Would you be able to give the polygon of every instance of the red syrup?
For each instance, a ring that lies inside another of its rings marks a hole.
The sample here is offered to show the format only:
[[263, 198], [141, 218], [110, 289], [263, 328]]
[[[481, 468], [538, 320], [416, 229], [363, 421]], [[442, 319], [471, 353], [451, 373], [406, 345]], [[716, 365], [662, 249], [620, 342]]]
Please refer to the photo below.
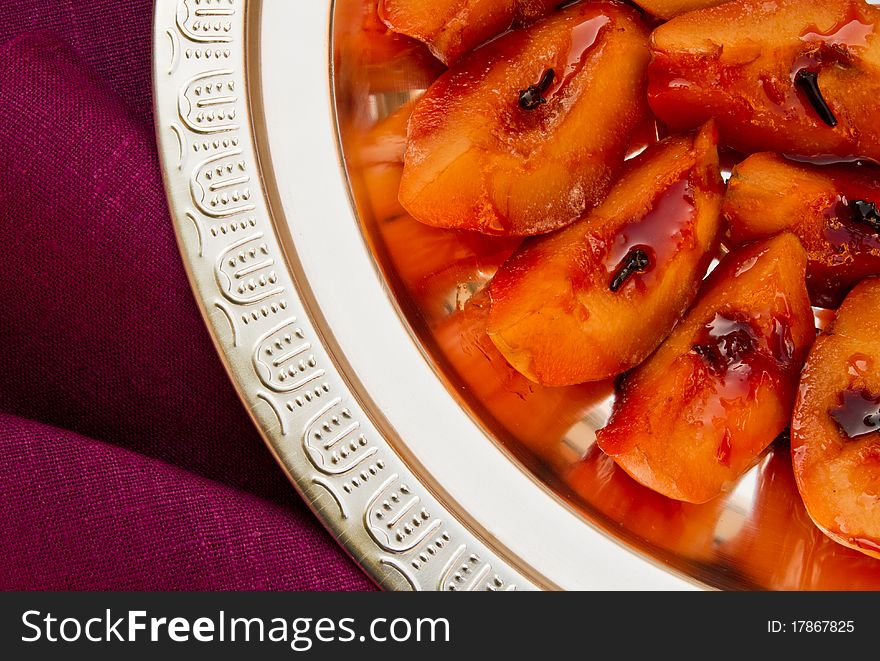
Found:
[[851, 540], [855, 545], [862, 549], [876, 553], [880, 553], [880, 543], [873, 540], [862, 538], [855, 538]]
[[861, 353], [853, 354], [848, 361], [848, 374], [851, 378], [855, 379], [863, 377], [873, 369], [874, 362], [872, 358], [866, 354]]
[[870, 259], [876, 269], [880, 272], [880, 235], [869, 227], [858, 224], [849, 217], [850, 212], [832, 215], [822, 234], [830, 246], [831, 262], [830, 266], [847, 265], [851, 270], [853, 265]]
[[[822, 235], [828, 246], [824, 253], [829, 256], [824, 262], [810, 269], [812, 277], [821, 276], [819, 280], [826, 280], [830, 286], [837, 280], [847, 281], [880, 272], [880, 235], [874, 227], [860, 220], [857, 207], [859, 203], [880, 201], [880, 170], [870, 165], [831, 166], [827, 170], [838, 196], [831, 201], [825, 212], [826, 223]], [[834, 271], [843, 271], [839, 275]]]
[[638, 156], [648, 148], [660, 141], [664, 136], [664, 129], [652, 114], [648, 114], [635, 128], [626, 153], [626, 161]]
[[[830, 127], [835, 127], [838, 119], [834, 116], [832, 99], [824, 98], [821, 91], [822, 72], [831, 66], [848, 68], [859, 55], [860, 50], [868, 47], [868, 41], [875, 29], [875, 25], [860, 18], [859, 3], [851, 3], [844, 19], [825, 32], [814, 25], [807, 28], [798, 36], [802, 46], [795, 52], [787, 80], [770, 74], [762, 75], [758, 83], [768, 102], [784, 116], [795, 114], [801, 119], [818, 120]], [[816, 83], [812, 91], [799, 78], [805, 74], [814, 76]], [[723, 71], [733, 71], [737, 67], [726, 67]], [[836, 161], [841, 157], [830, 157]]]
[[575, 77], [579, 74], [585, 64], [588, 57], [596, 46], [605, 29], [612, 20], [609, 16], [600, 14], [577, 25], [571, 30], [571, 44], [566, 59], [565, 67], [560, 72], [561, 81], [558, 88], [563, 88]]
[[842, 392], [840, 396], [841, 405], [829, 411], [829, 415], [834, 419], [840, 429], [847, 438], [854, 439], [880, 430], [880, 396], [872, 395], [867, 389], [854, 390], [850, 389]]
[[[696, 216], [696, 208], [690, 181], [686, 178], [671, 186], [660, 195], [649, 212], [641, 218], [626, 224], [604, 243], [604, 256], [603, 263], [610, 283], [620, 270], [627, 257], [637, 250], [644, 251], [648, 258], [648, 266], [633, 274], [629, 279], [641, 292], [646, 289], [652, 273], [660, 268], [694, 240], [692, 225]], [[620, 289], [624, 289], [629, 285], [625, 282]]]
[[862, 156], [850, 155], [846, 156], [831, 154], [816, 154], [810, 156], [788, 153], [781, 154], [787, 159], [794, 162], [818, 166], [829, 166], [850, 165], [856, 167], [880, 165], [877, 161]]
[[801, 41], [808, 43], [819, 43], [826, 46], [840, 48], [865, 48], [868, 44], [868, 38], [874, 33], [875, 25], [867, 22], [860, 16], [859, 7], [861, 3], [851, 2], [845, 17], [828, 31], [822, 33], [815, 24], [806, 29], [800, 36]]
[[880, 191], [859, 191], [837, 184], [837, 191], [852, 191], [852, 198], [845, 193], [839, 194], [836, 200], [827, 208], [825, 223], [821, 233], [822, 240], [825, 244], [816, 254], [810, 249], [810, 265], [807, 276], [807, 285], [813, 301], [823, 307], [837, 307], [851, 287], [865, 277], [880, 273], [880, 233], [868, 223], [860, 221], [856, 208], [856, 203], [880, 199]]
[[[800, 236], [809, 255], [809, 266], [807, 272], [807, 284], [811, 299], [816, 306], [827, 308], [837, 308], [851, 288], [865, 277], [880, 274], [880, 233], [872, 220], [867, 221], [859, 211], [859, 204], [880, 203], [880, 168], [873, 164], [863, 163], [842, 163], [838, 161], [832, 164], [823, 165], [812, 163], [797, 165], [827, 178], [831, 182], [807, 200], [811, 213], [805, 217], [796, 231]], [[790, 159], [802, 163], [804, 159]]]
[[[844, 18], [829, 30], [824, 32], [814, 25], [803, 31], [800, 38], [808, 50], [798, 57], [792, 65], [791, 79], [804, 112], [809, 108], [827, 125], [833, 127], [837, 126], [837, 118], [821, 92], [821, 71], [828, 66], [849, 66], [860, 50], [867, 47], [869, 38], [874, 32], [874, 24], [865, 22], [861, 19], [856, 3], [851, 3]], [[812, 78], [811, 83], [804, 80], [804, 78]]]
[[730, 371], [743, 372], [742, 366], [746, 357], [756, 351], [758, 342], [758, 334], [747, 321], [732, 318], [723, 313], [717, 313], [712, 321], [704, 327], [703, 332], [694, 345], [693, 352], [700, 356], [709, 372], [714, 376], [724, 378]]
[[[700, 359], [703, 369], [696, 371], [692, 387], [694, 397], [698, 391], [706, 392], [703, 419], [692, 421], [705, 427], [717, 426], [727, 418], [726, 412], [731, 407], [755, 400], [760, 386], [769, 382], [785, 383], [780, 374], [791, 367], [795, 347], [790, 331], [790, 324], [778, 316], [773, 316], [766, 331], [759, 328], [759, 320], [732, 312], [718, 312], [712, 320], [704, 326], [694, 342], [692, 353]], [[729, 467], [732, 450], [731, 430], [725, 427], [715, 457], [721, 465]]]
[[[582, 17], [570, 30], [570, 41], [567, 46], [563, 43], [556, 48], [548, 50], [549, 57], [536, 57], [530, 85], [538, 86], [548, 71], [553, 71], [552, 80], [541, 89], [543, 102], [525, 111], [520, 104], [520, 95], [529, 85], [509, 91], [510, 115], [505, 121], [512, 126], [520, 125], [523, 130], [531, 129], [545, 122], [551, 122], [568, 100], [568, 87], [579, 75], [596, 49], [602, 42], [602, 38], [612, 19], [607, 15], [599, 13], [592, 16]], [[492, 62], [510, 60], [525, 48], [529, 32], [512, 32], [475, 51], [466, 68], [477, 72], [477, 83], [484, 77]]]

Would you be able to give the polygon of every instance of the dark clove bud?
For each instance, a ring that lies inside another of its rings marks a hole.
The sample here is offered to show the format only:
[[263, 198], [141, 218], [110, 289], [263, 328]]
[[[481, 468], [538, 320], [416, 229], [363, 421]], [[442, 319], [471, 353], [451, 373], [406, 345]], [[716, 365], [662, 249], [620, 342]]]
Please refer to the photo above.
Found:
[[795, 76], [795, 82], [805, 95], [814, 109], [825, 124], [831, 127], [838, 126], [838, 121], [823, 96], [818, 84], [818, 72], [802, 69]]
[[531, 85], [526, 89], [519, 92], [518, 104], [524, 110], [533, 110], [547, 102], [543, 95], [549, 88], [552, 84], [555, 77], [555, 73], [553, 69], [547, 69], [543, 74], [537, 85]]
[[880, 397], [875, 396], [867, 390], [860, 390], [851, 389], [843, 391], [840, 395], [840, 406], [829, 411], [831, 417], [837, 424], [839, 428], [847, 438], [854, 439], [864, 435], [877, 432], [880, 427]]
[[856, 222], [868, 225], [876, 232], [880, 233], [880, 212], [877, 207], [876, 203], [862, 200], [854, 200], [851, 204], [854, 211], [853, 215]]
[[610, 291], [615, 292], [619, 291], [632, 275], [639, 272], [644, 272], [650, 265], [650, 258], [646, 251], [640, 248], [632, 248], [619, 264], [610, 284]]

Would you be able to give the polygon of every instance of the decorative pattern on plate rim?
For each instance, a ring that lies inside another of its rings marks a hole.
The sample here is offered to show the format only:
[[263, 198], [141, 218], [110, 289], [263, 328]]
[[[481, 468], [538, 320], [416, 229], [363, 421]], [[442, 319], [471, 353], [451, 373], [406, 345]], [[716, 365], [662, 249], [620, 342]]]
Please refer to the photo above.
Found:
[[154, 82], [157, 130], [169, 200], [181, 250], [195, 293], [232, 378], [274, 453], [301, 493], [338, 540], [383, 588], [395, 589], [463, 591], [533, 589], [533, 585], [487, 547], [433, 497], [373, 425], [333, 365], [298, 296], [273, 223], [259, 172], [245, 78], [245, 30], [249, 4], [260, 0], [156, 0], [154, 30]]

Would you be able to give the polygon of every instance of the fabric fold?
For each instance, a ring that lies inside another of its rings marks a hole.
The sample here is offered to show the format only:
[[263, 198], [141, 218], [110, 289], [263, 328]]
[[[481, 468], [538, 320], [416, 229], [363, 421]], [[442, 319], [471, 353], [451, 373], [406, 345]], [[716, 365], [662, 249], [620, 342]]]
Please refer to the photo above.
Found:
[[316, 534], [308, 513], [298, 513], [130, 451], [46, 426], [0, 414], [0, 501], [3, 505], [3, 533], [0, 537], [0, 579], [3, 589], [150, 590], [310, 590], [370, 589], [367, 578], [337, 571], [339, 550], [326, 534]]
[[[0, 479], [4, 485], [0, 525], [16, 533], [4, 540], [0, 588], [121, 588], [125, 589], [367, 587], [366, 579], [320, 527], [266, 450], [223, 370], [189, 289], [167, 211], [153, 135], [143, 104], [149, 97], [149, 68], [121, 77], [113, 66], [116, 60], [149, 67], [149, 24], [120, 25], [126, 16], [151, 12], [151, 3], [143, 0], [106, 12], [105, 30], [140, 30], [135, 40], [101, 36], [107, 52], [94, 49], [100, 9], [109, 2], [51, 4], [54, 19], [37, 11], [40, 2], [29, 2], [33, 15], [0, 0], [3, 34], [32, 22], [51, 27], [89, 26], [88, 32], [72, 35], [96, 69], [86, 66], [70, 46], [49, 32], [23, 33], [0, 46], [0, 171], [0, 411], [74, 432], [44, 431], [24, 423], [0, 427]], [[106, 443], [114, 470], [104, 471], [85, 437]], [[148, 50], [134, 58], [122, 51], [132, 44]], [[162, 567], [149, 582], [150, 557]], [[236, 489], [259, 497], [235, 501]], [[225, 498], [213, 506], [206, 493]], [[87, 563], [89, 552], [104, 560]], [[40, 490], [29, 490], [28, 474]], [[176, 473], [155, 466], [178, 466]]]
[[189, 289], [168, 214], [152, 133], [130, 117], [125, 106], [86, 70], [69, 47], [48, 33], [18, 36], [0, 51], [0, 133], [4, 138], [0, 154], [0, 244], [6, 248], [0, 267], [0, 308], [3, 312], [5, 351], [0, 354], [0, 410], [121, 445], [213, 479], [282, 502], [290, 498], [289, 484], [267, 452], [228, 382]]

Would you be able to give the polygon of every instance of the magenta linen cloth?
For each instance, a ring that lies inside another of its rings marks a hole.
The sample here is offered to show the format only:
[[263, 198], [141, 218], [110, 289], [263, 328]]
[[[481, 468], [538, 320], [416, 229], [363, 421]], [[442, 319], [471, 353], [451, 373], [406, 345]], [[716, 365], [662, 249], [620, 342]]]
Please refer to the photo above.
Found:
[[151, 2], [0, 0], [0, 397], [0, 589], [312, 589], [372, 589], [372, 584], [334, 543], [293, 490], [256, 433], [222, 369], [190, 293], [176, 247], [162, 188], [151, 121], [150, 42]]

